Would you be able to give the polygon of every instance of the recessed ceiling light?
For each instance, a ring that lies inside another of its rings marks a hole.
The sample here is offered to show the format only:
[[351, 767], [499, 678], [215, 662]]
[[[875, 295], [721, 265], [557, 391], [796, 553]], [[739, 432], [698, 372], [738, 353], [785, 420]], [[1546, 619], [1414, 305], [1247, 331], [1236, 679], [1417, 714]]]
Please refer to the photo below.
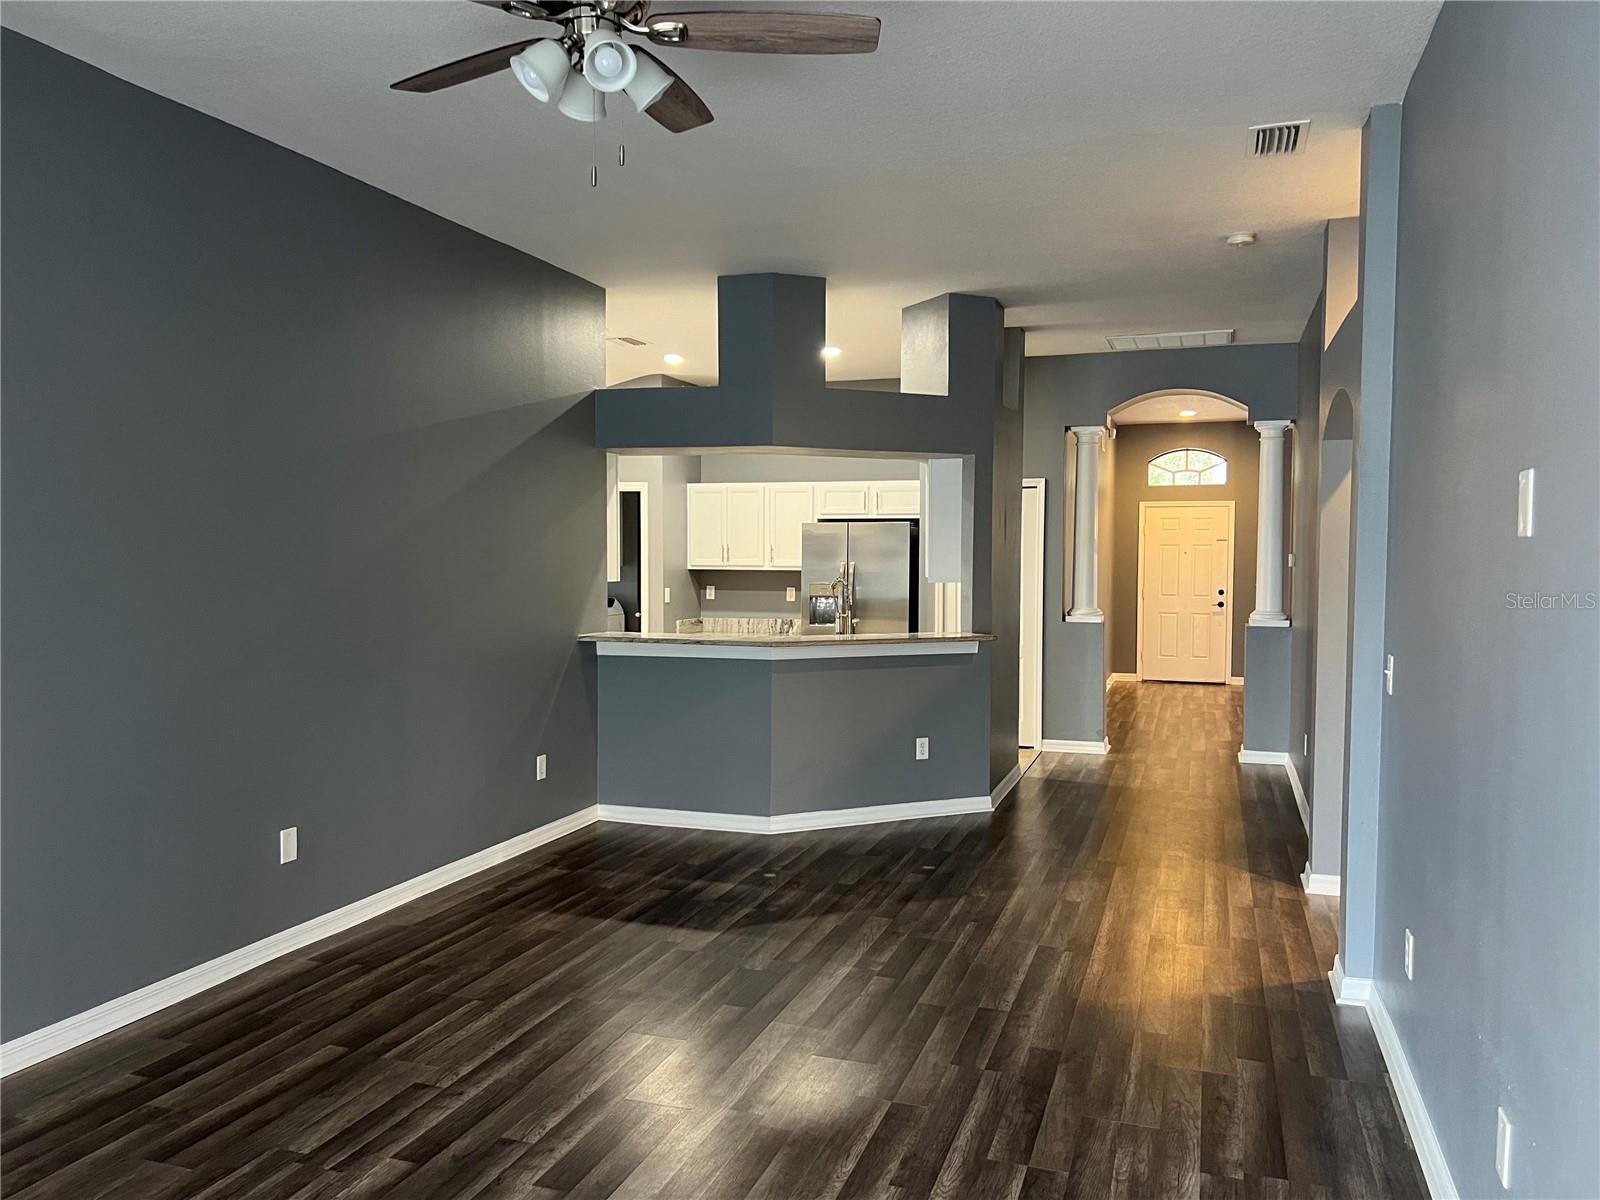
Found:
[[1180, 410], [1178, 415], [1185, 418], [1197, 416], [1197, 411], [1191, 408], [1189, 409]]
[[1225, 239], [1226, 244], [1232, 247], [1238, 248], [1249, 247], [1257, 242], [1257, 233], [1246, 231], [1242, 231], [1228, 235]]
[[831, 360], [835, 359], [840, 356], [842, 352], [840, 348], [833, 346], [824, 346], [821, 351], [821, 356], [826, 359]]
[[682, 355], [675, 353], [668, 353], [662, 356], [664, 364], [671, 366], [680, 366], [684, 364], [686, 360]]

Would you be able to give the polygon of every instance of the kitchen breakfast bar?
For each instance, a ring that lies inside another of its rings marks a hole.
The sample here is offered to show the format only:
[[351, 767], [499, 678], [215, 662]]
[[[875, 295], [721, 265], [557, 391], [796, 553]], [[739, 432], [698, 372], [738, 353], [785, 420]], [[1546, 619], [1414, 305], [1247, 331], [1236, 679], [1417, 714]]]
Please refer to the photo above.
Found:
[[989, 810], [990, 635], [913, 633], [785, 636], [710, 634], [642, 634], [611, 632], [583, 636], [595, 653], [598, 679], [598, 797], [602, 818], [772, 833]]

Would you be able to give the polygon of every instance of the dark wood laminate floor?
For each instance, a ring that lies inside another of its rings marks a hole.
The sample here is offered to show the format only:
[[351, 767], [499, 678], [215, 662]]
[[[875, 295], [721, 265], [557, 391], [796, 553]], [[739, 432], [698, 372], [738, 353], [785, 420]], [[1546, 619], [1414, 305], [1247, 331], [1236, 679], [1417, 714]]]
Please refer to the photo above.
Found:
[[999, 814], [769, 838], [601, 824], [14, 1077], [3, 1088], [3, 1194], [23, 1198], [444, 1197], [972, 1198], [1001, 1197], [1409, 1197], [1426, 1195], [1363, 1013], [1330, 1004], [1333, 909], [1298, 889], [1305, 837], [1277, 768], [1238, 767], [1239, 692], [1232, 688], [1147, 684], [1112, 689], [1109, 759], [1044, 754]]

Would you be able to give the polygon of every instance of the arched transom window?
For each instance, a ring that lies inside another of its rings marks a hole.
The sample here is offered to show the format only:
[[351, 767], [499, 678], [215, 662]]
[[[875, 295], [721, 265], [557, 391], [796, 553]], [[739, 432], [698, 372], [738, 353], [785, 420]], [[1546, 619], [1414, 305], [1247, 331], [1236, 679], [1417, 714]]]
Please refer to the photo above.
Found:
[[1212, 452], [1196, 448], [1180, 448], [1163, 453], [1149, 460], [1147, 481], [1150, 486], [1224, 485], [1227, 480], [1227, 460]]

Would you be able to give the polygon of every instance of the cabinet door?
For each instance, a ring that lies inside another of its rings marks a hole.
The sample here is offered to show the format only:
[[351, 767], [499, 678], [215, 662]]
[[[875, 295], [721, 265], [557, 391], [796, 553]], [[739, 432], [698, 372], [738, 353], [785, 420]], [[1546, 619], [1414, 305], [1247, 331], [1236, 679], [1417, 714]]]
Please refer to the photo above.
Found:
[[772, 568], [799, 569], [802, 565], [802, 526], [813, 519], [813, 488], [811, 484], [767, 484], [767, 522], [769, 551], [767, 565]]
[[687, 555], [689, 568], [724, 566], [727, 540], [726, 501], [724, 485], [706, 485], [690, 484], [687, 489]]
[[918, 480], [872, 483], [873, 516], [919, 516], [921, 508], [921, 486]]
[[837, 483], [819, 483], [814, 486], [816, 518], [862, 517], [870, 516], [870, 484], [863, 482], [841, 482]]
[[765, 487], [759, 484], [725, 484], [726, 564], [730, 566], [753, 567], [765, 567], [769, 547], [765, 534]]

